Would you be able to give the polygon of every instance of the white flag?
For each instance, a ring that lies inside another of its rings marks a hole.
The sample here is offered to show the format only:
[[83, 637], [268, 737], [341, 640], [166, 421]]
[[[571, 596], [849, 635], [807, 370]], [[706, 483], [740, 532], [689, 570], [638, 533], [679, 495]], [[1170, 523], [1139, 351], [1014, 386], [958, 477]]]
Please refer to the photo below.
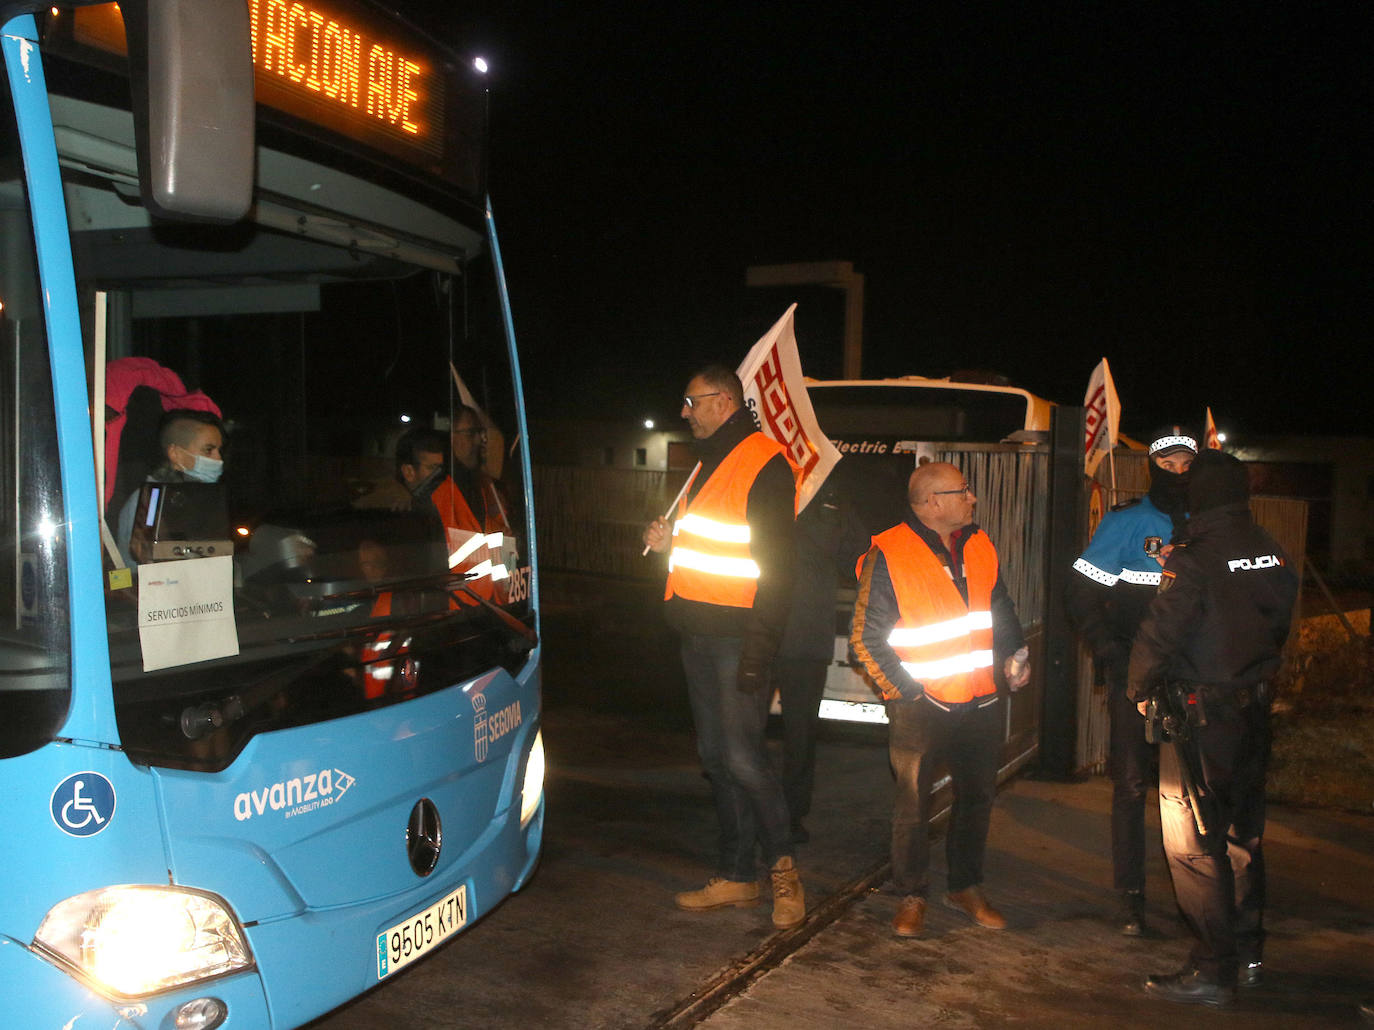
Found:
[[1204, 435], [1205, 447], [1211, 449], [1222, 450], [1221, 445], [1217, 429], [1209, 405], [1206, 409], [1205, 420]]
[[1085, 471], [1088, 476], [1092, 476], [1103, 457], [1111, 451], [1117, 443], [1120, 414], [1120, 406], [1106, 357], [1092, 373], [1084, 401], [1086, 411], [1085, 452]]
[[816, 493], [841, 455], [819, 428], [803, 380], [793, 326], [794, 303], [751, 349], [737, 370], [744, 392], [745, 403], [760, 431], [783, 446], [791, 462], [799, 469], [797, 511], [803, 510]]

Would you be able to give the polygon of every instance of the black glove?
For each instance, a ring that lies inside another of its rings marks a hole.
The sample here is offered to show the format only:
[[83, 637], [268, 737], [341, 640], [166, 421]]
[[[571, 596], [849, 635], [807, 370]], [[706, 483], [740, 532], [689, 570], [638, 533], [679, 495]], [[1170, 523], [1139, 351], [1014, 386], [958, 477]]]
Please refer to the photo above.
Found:
[[1129, 700], [1138, 704], [1149, 700], [1159, 694], [1162, 685], [1157, 679], [1143, 684], [1137, 684], [1134, 690], [1128, 683], [1126, 693]]
[[769, 686], [771, 661], [745, 656], [740, 659], [737, 672], [737, 689], [745, 693], [754, 693], [766, 690]]

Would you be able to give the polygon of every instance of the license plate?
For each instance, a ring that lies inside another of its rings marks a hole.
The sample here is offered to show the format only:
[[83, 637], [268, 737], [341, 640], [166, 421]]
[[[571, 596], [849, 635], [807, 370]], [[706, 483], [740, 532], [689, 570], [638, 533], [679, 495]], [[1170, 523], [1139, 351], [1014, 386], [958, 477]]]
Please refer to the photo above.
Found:
[[467, 920], [466, 884], [462, 886], [436, 903], [377, 935], [377, 978], [381, 980], [426, 954], [465, 925]]

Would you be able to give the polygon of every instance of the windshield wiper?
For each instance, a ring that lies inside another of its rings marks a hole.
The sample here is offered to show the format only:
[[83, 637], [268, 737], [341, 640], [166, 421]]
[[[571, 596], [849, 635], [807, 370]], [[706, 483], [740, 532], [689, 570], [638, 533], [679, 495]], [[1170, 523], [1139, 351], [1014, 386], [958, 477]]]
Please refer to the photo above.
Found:
[[[411, 590], [442, 589], [453, 599], [462, 594], [470, 598], [498, 620], [511, 635], [507, 645], [514, 654], [526, 653], [538, 645], [538, 634], [534, 629], [471, 589], [467, 584], [468, 576], [445, 574], [390, 583], [386, 585], [323, 595], [330, 598], [375, 597], [383, 593]], [[233, 694], [219, 700], [185, 708], [179, 716], [179, 728], [187, 739], [195, 740], [240, 720], [281, 689], [276, 676], [244, 694]], [[284, 638], [287, 643], [304, 642], [375, 634], [379, 627], [437, 625], [448, 620], [455, 612], [443, 611], [374, 619], [364, 626], [352, 626]]]

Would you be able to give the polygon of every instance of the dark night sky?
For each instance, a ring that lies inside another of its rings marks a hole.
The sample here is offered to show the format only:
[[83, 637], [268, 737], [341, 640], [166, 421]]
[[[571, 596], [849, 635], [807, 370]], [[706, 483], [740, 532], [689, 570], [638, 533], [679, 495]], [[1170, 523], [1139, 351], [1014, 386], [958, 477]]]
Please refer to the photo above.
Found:
[[991, 369], [1052, 400], [1079, 404], [1093, 365], [1109, 357], [1123, 404], [1123, 428], [1141, 432], [1171, 416], [1199, 422], [1204, 404], [1234, 433], [1374, 433], [1367, 345], [1371, 321], [1371, 118], [1367, 47], [1374, 21], [1366, 4], [1112, 4], [708, 5], [690, 4], [574, 5], [517, 2], [448, 8], [427, 21], [446, 37], [494, 62], [492, 189], [530, 397], [570, 413], [673, 417], [686, 373], [707, 359], [735, 363], [790, 299], [796, 299], [804, 369], [815, 375], [838, 375], [839, 304], [819, 291], [753, 292], [742, 285], [748, 264], [848, 260], [866, 277], [865, 376]]

